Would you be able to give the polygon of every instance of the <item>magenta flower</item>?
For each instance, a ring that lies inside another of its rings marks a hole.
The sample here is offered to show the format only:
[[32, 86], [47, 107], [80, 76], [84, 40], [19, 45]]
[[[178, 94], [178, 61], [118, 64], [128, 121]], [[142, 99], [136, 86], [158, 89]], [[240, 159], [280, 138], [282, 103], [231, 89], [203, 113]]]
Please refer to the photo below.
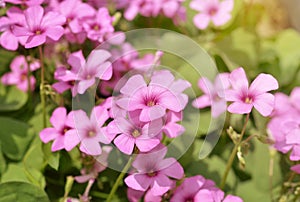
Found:
[[172, 181], [169, 177], [177, 179], [181, 179], [183, 177], [184, 173], [183, 169], [179, 163], [173, 158], [168, 158], [164, 159], [165, 154], [166, 156], [167, 148], [165, 147], [163, 148], [159, 148], [159, 150], [155, 149], [147, 154], [139, 154], [133, 163], [133, 167], [138, 171], [136, 173], [132, 174], [125, 178], [125, 182], [127, 186], [135, 190], [144, 191], [144, 192], [148, 190], [155, 196], [160, 196], [167, 192], [172, 186]]
[[181, 116], [183, 116], [182, 112], [177, 112], [168, 111], [165, 118], [165, 123], [162, 130], [165, 134], [167, 136], [170, 138], [174, 138], [179, 136], [183, 134], [185, 130], [185, 128], [177, 122], [181, 122], [183, 117]]
[[112, 68], [111, 63], [107, 61], [111, 56], [111, 54], [110, 53], [106, 51], [101, 49], [96, 49], [98, 50], [93, 50], [90, 54], [86, 62], [85, 61], [81, 61], [82, 65], [77, 78], [78, 82], [76, 84], [76, 89], [79, 94], [83, 94], [87, 89], [95, 84], [96, 80], [96, 79], [105, 80], [109, 80], [112, 76]]
[[239, 114], [246, 114], [250, 113], [253, 107], [258, 110], [258, 112], [264, 116], [268, 116], [272, 113], [274, 106], [274, 96], [266, 92], [278, 89], [278, 83], [276, 79], [272, 76], [268, 74], [259, 74], [249, 87], [248, 79], [247, 78], [245, 72], [243, 68], [239, 68], [230, 73], [229, 80], [231, 84], [232, 88], [225, 92], [225, 100], [233, 102], [228, 108], [228, 112]]
[[166, 110], [170, 110], [176, 112], [182, 111], [185, 107], [188, 101], [188, 96], [182, 93], [182, 92], [191, 85], [187, 81], [181, 80], [174, 81], [175, 79], [171, 72], [167, 71], [157, 71], [151, 78], [149, 85], [147, 85], [144, 79], [141, 75], [135, 75], [130, 78], [125, 85], [121, 88], [121, 92], [124, 96], [115, 102], [124, 109], [129, 110], [127, 111], [141, 110], [140, 121], [147, 122], [163, 117], [166, 113]]
[[108, 163], [107, 162], [108, 156], [112, 149], [112, 147], [108, 146], [104, 146], [102, 147], [102, 151], [103, 151], [101, 155], [95, 157], [94, 162], [91, 168], [90, 167], [86, 168], [84, 168], [81, 170], [81, 174], [80, 176], [76, 176], [75, 179], [78, 183], [84, 183], [92, 179], [96, 179], [97, 178], [99, 173], [106, 169]]
[[[28, 57], [28, 61], [30, 61], [29, 67], [28, 68], [28, 63], [26, 60], [25, 56], [20, 55], [15, 58], [14, 59], [10, 65], [11, 72], [4, 74], [1, 79], [1, 82], [6, 85], [15, 85], [21, 90], [25, 92], [27, 92], [29, 87], [31, 91], [33, 91], [35, 87], [35, 81], [36, 83], [35, 77], [31, 75], [28, 81], [28, 75], [29, 71], [34, 71], [40, 68], [40, 64], [37, 60], [33, 60], [29, 58]], [[29, 82], [30, 82], [30, 86], [29, 86]]]
[[227, 106], [224, 97], [224, 91], [228, 89], [230, 86], [229, 79], [229, 74], [227, 73], [222, 73], [218, 75], [217, 75], [215, 79], [214, 83], [213, 83], [208, 79], [204, 77], [199, 80], [198, 85], [200, 89], [204, 92], [204, 95], [200, 96], [200, 97], [193, 101], [193, 105], [195, 108], [199, 108], [201, 109], [206, 107], [211, 106], [212, 115], [213, 117], [217, 117], [226, 111]]
[[72, 118], [72, 114], [71, 112], [68, 116], [67, 114], [67, 110], [63, 107], [59, 107], [54, 110], [50, 119], [50, 121], [53, 127], [49, 128], [46, 128], [41, 131], [39, 135], [42, 142], [47, 143], [53, 140], [52, 149], [51, 149], [53, 152], [64, 149], [66, 148], [66, 144], [65, 137], [67, 136], [66, 132], [73, 128], [74, 128], [74, 123]]
[[96, 106], [91, 112], [90, 119], [84, 111], [80, 110], [73, 111], [72, 116], [74, 120], [75, 128], [68, 131], [65, 136], [65, 147], [67, 151], [73, 150], [72, 149], [81, 142], [79, 149], [86, 154], [96, 156], [101, 154], [102, 150], [100, 144], [101, 143], [107, 144], [111, 142], [106, 135], [106, 127], [102, 127], [109, 117], [108, 112], [106, 109], [100, 106]]
[[107, 8], [103, 7], [104, 8], [100, 8], [95, 15], [95, 16], [90, 17], [83, 20], [83, 27], [87, 34], [87, 36], [90, 40], [102, 42], [103, 41], [105, 36], [114, 32], [114, 28], [112, 25], [113, 19], [109, 14], [109, 12]]
[[292, 172], [293, 171], [297, 173], [298, 174], [300, 174], [300, 164], [298, 164], [291, 167]]
[[25, 18], [23, 14], [23, 11], [17, 7], [11, 7], [6, 11], [7, 17], [1, 17], [0, 20], [0, 32], [2, 32], [1, 36], [0, 37], [0, 42], [1, 46], [2, 46], [8, 50], [16, 51], [18, 48], [19, 43], [23, 45], [24, 45], [27, 39], [27, 37], [17, 37], [13, 34], [13, 30], [16, 25], [20, 26], [25, 23]]
[[39, 6], [34, 6], [27, 8], [24, 12], [26, 23], [24, 26], [14, 26], [13, 33], [17, 36], [27, 36], [28, 38], [25, 44], [25, 48], [30, 48], [38, 46], [44, 44], [46, 41], [47, 37], [55, 41], [59, 40], [63, 34], [64, 30], [62, 26], [66, 20], [63, 16], [58, 13], [50, 11], [44, 15], [44, 11], [43, 7]]
[[113, 140], [118, 149], [122, 152], [129, 155], [132, 154], [135, 144], [141, 152], [147, 152], [151, 150], [155, 147], [160, 143], [159, 133], [161, 132], [162, 126], [162, 120], [158, 119], [146, 124], [134, 118], [129, 120], [120, 117], [109, 123], [108, 128], [108, 133], [114, 137], [118, 134], [120, 134]]
[[201, 12], [195, 16], [193, 20], [194, 24], [200, 29], [204, 29], [208, 27], [208, 26], [211, 20], [215, 26], [220, 26], [226, 24], [231, 18], [231, 12], [233, 8], [234, 1], [232, 0], [222, 0], [224, 1], [216, 0], [194, 0], [190, 3], [190, 7], [195, 10]]

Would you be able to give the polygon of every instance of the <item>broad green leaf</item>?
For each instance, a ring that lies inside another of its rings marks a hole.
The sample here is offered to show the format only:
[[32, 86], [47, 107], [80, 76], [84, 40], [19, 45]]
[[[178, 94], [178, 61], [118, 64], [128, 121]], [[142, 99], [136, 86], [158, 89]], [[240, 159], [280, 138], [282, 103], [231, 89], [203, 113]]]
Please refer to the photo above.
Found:
[[49, 165], [51, 167], [56, 170], [58, 170], [59, 165], [60, 153], [58, 152], [53, 152], [51, 151], [51, 147], [52, 143], [47, 143], [49, 144], [43, 144], [42, 147], [42, 151], [44, 155], [45, 160]]
[[14, 202], [12, 201], [19, 202], [49, 202], [49, 200], [45, 192], [41, 189], [31, 184], [23, 182], [6, 182], [8, 183], [4, 183], [0, 184], [0, 201], [3, 202]]
[[22, 91], [21, 91], [14, 86], [4, 86], [0, 81], [0, 111], [11, 111], [20, 109], [27, 101], [28, 95]]
[[6, 169], [7, 165], [6, 166], [6, 161], [3, 155], [1, 148], [2, 148], [1, 143], [0, 146], [0, 178], [2, 174], [3, 174]]
[[5, 155], [9, 158], [13, 160], [20, 160], [23, 156], [28, 148], [29, 145], [32, 140], [34, 134], [32, 132], [27, 124], [23, 122], [13, 119], [4, 117], [0, 117], [1, 128], [0, 133], [0, 142], [2, 146], [2, 150]]
[[[0, 70], [0, 74], [2, 75], [6, 69], [8, 70], [9, 65], [12, 59], [16, 56], [16, 52], [9, 51], [5, 51], [7, 50], [1, 48], [0, 51], [0, 65], [1, 63]], [[0, 10], [3, 11], [5, 11], [5, 9], [1, 8]]]

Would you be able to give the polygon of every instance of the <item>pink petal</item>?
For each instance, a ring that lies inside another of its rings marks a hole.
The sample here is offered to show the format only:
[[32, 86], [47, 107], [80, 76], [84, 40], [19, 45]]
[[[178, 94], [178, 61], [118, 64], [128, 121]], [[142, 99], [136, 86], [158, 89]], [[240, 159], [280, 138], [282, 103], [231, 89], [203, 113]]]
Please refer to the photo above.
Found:
[[179, 8], [179, 3], [174, 1], [169, 1], [163, 4], [163, 8], [162, 8], [165, 15], [166, 16], [170, 18], [172, 18], [176, 13]]
[[249, 90], [249, 91], [256, 95], [258, 95], [269, 91], [278, 89], [278, 83], [276, 79], [272, 76], [268, 74], [259, 74], [256, 78], [251, 84]]
[[230, 82], [233, 88], [233, 89], [238, 90], [244, 90], [248, 89], [248, 80], [246, 76], [246, 74], [243, 68], [240, 67], [232, 71], [229, 77]]
[[290, 155], [290, 160], [295, 161], [299, 161], [300, 159], [300, 145], [295, 145], [292, 150], [291, 154]]
[[219, 26], [226, 24], [231, 18], [231, 14], [227, 13], [219, 12], [217, 14], [211, 17], [211, 19], [214, 24], [214, 25]]
[[216, 117], [215, 118], [219, 116], [224, 112], [226, 111], [227, 106], [226, 101], [221, 99], [221, 100], [213, 102], [212, 107], [211, 106], [212, 117]]
[[64, 136], [60, 135], [58, 136], [57, 136], [52, 145], [51, 150], [53, 152], [60, 150], [65, 148], [64, 141]]
[[142, 174], [132, 174], [134, 175], [129, 175], [129, 176], [124, 179], [126, 180], [124, 180], [127, 186], [135, 190], [144, 191], [146, 191], [150, 185], [152, 181], [151, 178], [146, 175]]
[[34, 33], [27, 29], [27, 28], [19, 26], [14, 26], [12, 32], [13, 30], [13, 34], [18, 37], [25, 36], [30, 36], [34, 35]]
[[240, 91], [234, 90], [226, 90], [224, 93], [224, 97], [226, 101], [239, 101], [242, 99], [240, 98], [242, 93], [238, 92]]
[[203, 95], [193, 101], [192, 105], [196, 108], [200, 108], [201, 109], [206, 107], [211, 106], [212, 102], [210, 98], [211, 97], [207, 95]]
[[201, 14], [197, 14], [193, 19], [193, 23], [194, 21], [195, 26], [202, 30], [206, 28], [207, 28], [208, 24], [209, 26], [210, 19], [208, 15], [200, 13]]
[[197, 201], [213, 202], [215, 202], [215, 201], [213, 197], [212, 192], [206, 189], [200, 189], [200, 191], [195, 195], [194, 200]]
[[111, 79], [112, 75], [112, 64], [110, 62], [106, 62], [102, 64], [101, 64], [97, 69], [96, 77], [102, 80], [107, 80]]
[[93, 124], [98, 126], [99, 127], [103, 126], [106, 121], [108, 120], [109, 116], [107, 109], [103, 108], [105, 107], [100, 106], [96, 106], [92, 111], [91, 115], [90, 118], [91, 116], [91, 121]]
[[0, 37], [0, 41], [1, 47], [2, 45], [5, 49], [14, 51], [17, 50], [18, 46], [18, 39], [10, 32], [6, 31], [5, 33], [4, 31]]
[[58, 93], [62, 93], [67, 90], [73, 87], [68, 83], [66, 82], [56, 82], [58, 83], [54, 83], [52, 86], [54, 90], [55, 89]]
[[231, 12], [234, 6], [234, 0], [223, 0], [225, 1], [221, 1], [220, 4], [220, 8], [221, 8], [223, 12]]
[[159, 163], [159, 168], [160, 166], [163, 170], [160, 171], [160, 173], [164, 174], [170, 177], [177, 179], [181, 179], [184, 175], [184, 171], [182, 167], [176, 160], [177, 159], [172, 158], [169, 158], [165, 159]]
[[[73, 112], [70, 116], [70, 118], [74, 120], [75, 127], [78, 131], [79, 132], [84, 131], [89, 129], [88, 127], [91, 125], [90, 120], [86, 113], [82, 110], [78, 110], [74, 111], [71, 112]], [[80, 137], [84, 137], [84, 135], [79, 133]]]
[[223, 201], [224, 202], [242, 202], [244, 201], [240, 198], [236, 196], [231, 195], [227, 195]]
[[89, 155], [95, 156], [97, 155], [101, 155], [102, 151], [100, 144], [92, 138], [86, 138], [82, 140], [80, 146], [80, 150], [85, 153]]
[[174, 81], [170, 87], [169, 88], [171, 91], [180, 93], [187, 89], [187, 88], [191, 87], [191, 83], [185, 80], [179, 79], [175, 81]]
[[27, 8], [24, 12], [24, 13], [26, 20], [27, 24], [29, 27], [31, 31], [38, 27], [40, 27], [44, 13], [44, 11], [43, 7], [39, 6], [34, 6]]
[[95, 84], [95, 78], [92, 78], [88, 80], [82, 80], [78, 82], [77, 86], [77, 90], [79, 94], [84, 94], [87, 89]]
[[183, 110], [184, 106], [181, 101], [180, 96], [177, 96], [172, 93], [168, 91], [166, 91], [160, 95], [159, 102], [160, 105], [175, 112], [179, 112], [179, 111]]
[[59, 107], [54, 110], [50, 119], [51, 124], [58, 130], [59, 130], [63, 129], [65, 124], [67, 113], [66, 109], [63, 107]]
[[294, 106], [300, 111], [300, 103], [299, 105], [300, 101], [300, 87], [295, 87], [291, 93], [290, 98], [291, 102], [293, 105]]
[[160, 139], [156, 139], [152, 138], [153, 139], [136, 139], [136, 145], [141, 152], [147, 152], [151, 150], [157, 146], [160, 143]]
[[45, 33], [48, 37], [55, 41], [59, 40], [64, 33], [64, 29], [60, 26], [55, 26], [57, 27], [52, 27], [47, 29]]
[[175, 123], [171, 122], [166, 125], [165, 126], [163, 130], [166, 135], [171, 138], [174, 138], [184, 133], [185, 129], [182, 125]]
[[248, 104], [240, 102], [235, 102], [229, 105], [227, 110], [231, 113], [240, 114], [247, 114], [251, 112], [253, 106], [252, 104]]
[[114, 141], [115, 145], [119, 148], [118, 149], [124, 153], [129, 155], [132, 154], [135, 142], [135, 140], [127, 135], [123, 134], [122, 134], [118, 136], [117, 136]]
[[97, 67], [103, 63], [111, 57], [111, 55], [108, 51], [100, 49], [96, 49], [91, 52], [87, 60], [87, 62], [86, 67], [90, 69], [97, 69]]
[[195, 0], [190, 3], [190, 8], [191, 8], [198, 11], [204, 11], [205, 9], [205, 2], [203, 1], [199, 1]]
[[80, 50], [78, 51], [73, 53], [68, 57], [68, 61], [67, 61], [69, 65], [73, 66], [72, 67], [75, 72], [79, 72], [80, 68], [84, 66], [86, 62], [84, 57], [82, 53], [82, 50]]
[[42, 34], [40, 35], [35, 35], [28, 37], [28, 38], [25, 44], [25, 48], [29, 49], [30, 48], [36, 47], [40, 45], [45, 43], [46, 41], [46, 35]]
[[172, 73], [170, 71], [166, 70], [160, 70], [162, 71], [155, 72], [155, 74], [151, 77], [151, 81], [149, 85], [158, 86], [163, 88], [164, 89], [168, 88], [173, 82], [174, 81], [174, 77]]
[[73, 130], [69, 130], [65, 133], [64, 146], [65, 144], [65, 149], [68, 151], [70, 151], [76, 146], [80, 143], [80, 138], [76, 130], [77, 129], [71, 129]]
[[205, 77], [201, 77], [203, 78], [199, 79], [198, 83], [198, 87], [206, 94], [210, 95], [214, 93], [214, 87], [211, 81]]
[[139, 7], [135, 5], [131, 5], [125, 12], [124, 15], [125, 19], [130, 21], [133, 20], [138, 13], [139, 11]]
[[149, 191], [155, 196], [161, 196], [168, 191], [171, 187], [171, 180], [166, 176], [162, 174], [160, 174], [156, 176], [154, 182], [153, 182]]
[[295, 165], [291, 167], [291, 170], [299, 174], [300, 174], [300, 164], [296, 165]]
[[130, 96], [136, 92], [137, 90], [143, 88], [141, 87], [146, 87], [146, 84], [143, 77], [140, 75], [135, 75], [131, 77], [130, 77], [126, 83], [121, 89], [120, 91], [122, 94]]
[[289, 132], [286, 136], [286, 143], [289, 144], [299, 144], [300, 142], [300, 129], [296, 128], [295, 129]]
[[84, 183], [90, 180], [91, 178], [92, 180], [95, 176], [91, 173], [89, 174], [80, 176], [76, 176], [73, 178], [77, 181], [76, 182], [80, 183]]
[[268, 93], [264, 93], [256, 97], [255, 97], [253, 104], [256, 109], [257, 110], [264, 116], [269, 116], [272, 112], [273, 111], [275, 102], [274, 101], [274, 96], [272, 94]]
[[56, 137], [60, 135], [58, 131], [54, 128], [46, 128], [42, 130], [39, 135], [40, 135], [40, 140], [41, 138], [42, 142], [46, 143], [50, 142], [50, 141], [55, 139]]
[[152, 121], [159, 118], [163, 117], [165, 115], [166, 111], [164, 108], [158, 105], [154, 105], [156, 106], [144, 108], [141, 112], [140, 117], [140, 121], [147, 122]]
[[63, 25], [66, 21], [66, 18], [58, 13], [57, 12], [53, 12], [51, 11], [47, 13], [46, 14], [43, 19], [42, 24], [41, 22], [42, 26], [43, 26], [47, 28], [55, 27], [59, 26], [59, 27]]
[[1, 82], [6, 85], [14, 85], [18, 83], [19, 83], [19, 75], [17, 75], [17, 74], [13, 72], [9, 72], [9, 73], [4, 74], [1, 79]]

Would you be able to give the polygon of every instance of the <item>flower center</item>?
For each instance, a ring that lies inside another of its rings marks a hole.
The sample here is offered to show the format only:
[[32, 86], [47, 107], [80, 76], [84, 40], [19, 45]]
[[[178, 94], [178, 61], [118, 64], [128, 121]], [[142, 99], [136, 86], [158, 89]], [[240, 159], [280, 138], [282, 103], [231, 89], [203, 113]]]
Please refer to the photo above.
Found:
[[99, 25], [94, 25], [93, 28], [95, 31], [101, 30], [100, 29]]
[[250, 104], [252, 103], [252, 98], [246, 97], [244, 101], [245, 103]]
[[41, 30], [37, 30], [36, 29], [35, 34], [38, 35], [42, 34], [42, 31]]
[[218, 9], [215, 7], [211, 7], [208, 12], [209, 15], [212, 16], [213, 16], [217, 13]]
[[21, 81], [23, 81], [27, 80], [27, 74], [23, 73], [21, 76]]
[[91, 79], [91, 75], [87, 75], [86, 78], [87, 79]]
[[88, 137], [93, 137], [97, 134], [93, 131], [89, 131], [88, 133]]
[[149, 173], [146, 174], [150, 177], [153, 177], [157, 175], [157, 173], [155, 172], [151, 172]]
[[147, 106], [151, 107], [155, 105], [155, 102], [152, 100], [151, 100], [147, 102]]
[[136, 129], [134, 129], [134, 130], [131, 134], [132, 136], [136, 138], [137, 137], [141, 135], [140, 131]]

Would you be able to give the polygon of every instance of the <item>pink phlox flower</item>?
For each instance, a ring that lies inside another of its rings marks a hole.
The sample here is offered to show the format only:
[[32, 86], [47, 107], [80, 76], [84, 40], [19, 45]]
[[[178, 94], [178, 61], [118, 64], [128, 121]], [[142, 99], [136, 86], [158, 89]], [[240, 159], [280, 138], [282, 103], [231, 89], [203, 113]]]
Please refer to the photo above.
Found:
[[162, 195], [172, 188], [173, 181], [169, 178], [180, 179], [184, 176], [184, 171], [181, 165], [173, 158], [164, 158], [167, 152], [167, 148], [159, 146], [150, 152], [146, 154], [139, 154], [136, 158], [132, 165], [136, 170], [136, 172], [132, 174], [125, 178], [125, 182], [127, 186], [135, 190], [142, 191], [150, 191], [155, 196], [160, 196]]
[[218, 75], [217, 75], [213, 84], [208, 78], [204, 77], [201, 78], [198, 83], [199, 88], [204, 92], [204, 95], [200, 96], [200, 97], [193, 101], [193, 106], [201, 109], [206, 107], [211, 106], [212, 116], [212, 117], [216, 117], [220, 116], [223, 112], [225, 112], [227, 107], [226, 102], [224, 98], [224, 91], [230, 88], [229, 78], [229, 74], [227, 73], [222, 73]]
[[91, 52], [87, 60], [81, 67], [79, 71], [77, 79], [78, 81], [75, 86], [76, 89], [79, 94], [84, 94], [87, 89], [95, 84], [96, 80], [96, 79], [105, 80], [109, 80], [112, 76], [112, 68], [111, 64], [108, 60], [111, 56], [111, 55], [108, 51], [100, 49], [96, 49]]
[[246, 114], [250, 113], [253, 107], [263, 116], [268, 116], [272, 113], [274, 106], [274, 96], [267, 91], [269, 91], [278, 89], [278, 83], [276, 79], [272, 76], [268, 74], [259, 74], [251, 84], [249, 88], [248, 78], [247, 80], [246, 74], [243, 68], [237, 68], [230, 74], [229, 79], [232, 87], [233, 88], [225, 91], [225, 99], [233, 103], [228, 106], [228, 111], [232, 113], [241, 114]]
[[234, 1], [232, 0], [194, 0], [190, 3], [190, 7], [195, 10], [200, 12], [196, 15], [193, 20], [194, 24], [200, 29], [204, 29], [208, 27], [208, 26], [211, 20], [215, 26], [220, 26], [226, 24], [231, 18], [231, 12], [232, 10], [234, 5]]
[[53, 84], [52, 86], [58, 93], [62, 93], [67, 90], [70, 89], [72, 90], [72, 95], [76, 97], [77, 92], [75, 88], [73, 88], [78, 77], [79, 76], [77, 76], [80, 70], [80, 68], [84, 66], [86, 62], [81, 50], [80, 50], [69, 55], [67, 63], [70, 65], [71, 69], [68, 68], [63, 66], [57, 68], [54, 74], [54, 78], [60, 82], [58, 82]]
[[191, 85], [187, 81], [179, 79], [175, 81], [175, 79], [171, 72], [165, 70], [161, 70], [154, 73], [149, 84], [147, 85], [142, 75], [138, 74], [131, 77], [121, 89], [120, 91], [123, 96], [118, 100], [116, 102], [120, 107], [128, 111], [141, 110], [140, 121], [147, 122], [152, 121], [161, 117], [165, 116], [167, 110], [178, 112], [182, 111], [185, 107], [188, 101], [188, 96], [182, 93], [182, 92]]
[[66, 19], [65, 17], [56, 12], [51, 11], [44, 14], [44, 9], [40, 6], [34, 6], [27, 8], [24, 12], [26, 23], [24, 26], [14, 26], [13, 33], [17, 36], [27, 36], [28, 38], [25, 44], [25, 48], [32, 48], [41, 45], [45, 43], [47, 38], [57, 41], [61, 38], [64, 33], [64, 30], [62, 26], [65, 23]]
[[81, 171], [81, 175], [75, 177], [75, 180], [80, 183], [84, 183], [92, 179], [96, 179], [97, 178], [99, 173], [105, 170], [108, 164], [107, 160], [110, 152], [111, 152], [112, 148], [113, 147], [107, 146], [103, 146], [102, 149], [102, 154], [98, 156], [95, 156], [94, 163], [91, 168], [83, 168]]
[[43, 0], [4, 0], [5, 2], [18, 5], [24, 5], [29, 7], [31, 6], [35, 6], [40, 5], [45, 1]]
[[102, 154], [102, 149], [99, 143], [109, 144], [110, 142], [107, 136], [106, 132], [106, 128], [103, 124], [109, 119], [108, 111], [104, 108], [100, 106], [95, 106], [91, 112], [90, 119], [87, 115], [83, 110], [77, 110], [72, 112], [75, 125], [75, 129], [70, 130], [66, 132], [65, 140], [66, 150], [69, 151], [73, 149], [77, 145], [81, 142], [79, 149], [83, 152], [89, 155], [96, 156]]
[[170, 138], [174, 138], [179, 136], [183, 134], [185, 130], [185, 128], [177, 122], [181, 122], [183, 117], [183, 113], [181, 112], [176, 112], [168, 111], [165, 118], [165, 123], [163, 127], [163, 132]]
[[53, 127], [46, 128], [41, 131], [39, 135], [42, 141], [42, 142], [47, 143], [53, 140], [52, 147], [51, 149], [53, 152], [67, 148], [66, 147], [66, 143], [65, 139], [67, 135], [67, 131], [74, 128], [74, 122], [72, 118], [72, 113], [67, 114], [67, 110], [63, 107], [59, 107], [54, 110], [50, 119], [50, 123], [51, 123]]
[[19, 43], [23, 45], [24, 45], [27, 39], [27, 37], [16, 37], [13, 32], [14, 27], [23, 25], [25, 22], [25, 18], [23, 14], [23, 11], [17, 7], [11, 7], [7, 10], [6, 15], [8, 16], [1, 17], [0, 20], [0, 32], [2, 32], [1, 36], [0, 37], [0, 42], [1, 46], [8, 50], [10, 50], [14, 51], [18, 49]]
[[[6, 85], [15, 85], [21, 90], [25, 92], [29, 91], [28, 90], [29, 84], [30, 81], [30, 90], [34, 90], [36, 81], [34, 77], [34, 76], [31, 75], [28, 81], [28, 75], [29, 71], [34, 71], [40, 68], [40, 62], [36, 60], [29, 57], [26, 60], [25, 56], [21, 55], [14, 58], [10, 65], [11, 72], [4, 74], [1, 79], [1, 82]], [[29, 63], [29, 68], [28, 65], [28, 61]]]
[[84, 29], [87, 33], [87, 37], [91, 40], [101, 42], [104, 40], [105, 36], [106, 35], [114, 32], [114, 28], [112, 25], [114, 19], [109, 14], [109, 12], [107, 8], [103, 7], [104, 8], [100, 8], [96, 13], [95, 16], [89, 17], [84, 19], [83, 22], [83, 27]]
[[[109, 134], [114, 138], [117, 134], [118, 136], [113, 140], [118, 149], [122, 152], [129, 155], [132, 154], [135, 145], [141, 152], [147, 152], [151, 150], [157, 146], [160, 142], [160, 137], [159, 135], [162, 129], [162, 120], [160, 119], [155, 120], [148, 123], [144, 123], [139, 120], [138, 115], [134, 115], [130, 114], [133, 115], [128, 119], [120, 117], [110, 122], [107, 128]], [[132, 116], [138, 116], [137, 117]]]

